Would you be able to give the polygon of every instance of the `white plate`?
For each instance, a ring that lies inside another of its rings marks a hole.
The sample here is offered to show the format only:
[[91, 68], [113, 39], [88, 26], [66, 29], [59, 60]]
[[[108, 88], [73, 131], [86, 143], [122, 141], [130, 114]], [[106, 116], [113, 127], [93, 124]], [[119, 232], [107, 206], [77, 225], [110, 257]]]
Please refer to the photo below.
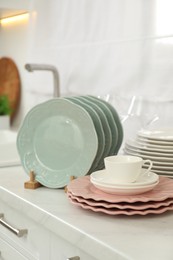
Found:
[[138, 141], [135, 139], [129, 139], [124, 143], [129, 147], [130, 147], [134, 149], [139, 149], [143, 151], [157, 152], [166, 153], [164, 154], [169, 153], [173, 153], [173, 146], [161, 146], [153, 145], [149, 145], [146, 140], [143, 143]]
[[[166, 166], [162, 165], [158, 165], [157, 163], [153, 163], [152, 167], [152, 171], [155, 172], [155, 170], [160, 170], [173, 171], [173, 163], [172, 166], [168, 166], [164, 165]], [[143, 165], [143, 168], [147, 168], [146, 165]]]
[[139, 154], [152, 156], [161, 157], [169, 158], [173, 158], [173, 153], [165, 153], [153, 151], [149, 151], [143, 150], [136, 148], [134, 148], [130, 146], [127, 145], [129, 144], [125, 144], [125, 148], [130, 151], [139, 153]]
[[46, 187], [53, 188], [58, 188], [63, 187], [68, 184], [70, 180], [70, 176], [75, 176], [77, 177], [86, 175], [91, 167], [96, 155], [98, 147], [98, 139], [93, 122], [89, 114], [83, 108], [64, 99], [59, 98], [53, 99], [38, 105], [31, 109], [26, 116], [18, 134], [17, 141], [17, 146], [22, 164], [27, 174], [29, 174], [32, 169], [36, 175], [36, 180]]
[[159, 181], [156, 182], [152, 184], [148, 185], [132, 187], [126, 187], [114, 186], [102, 185], [99, 183], [95, 182], [92, 180], [91, 179], [92, 184], [97, 188], [100, 190], [110, 194], [125, 195], [135, 195], [144, 193], [151, 190], [157, 185], [158, 185]]
[[142, 157], [144, 159], [149, 159], [156, 162], [159, 161], [157, 162], [162, 162], [162, 164], [164, 163], [165, 165], [165, 162], [169, 162], [171, 166], [172, 164], [173, 166], [173, 157], [171, 158], [164, 157], [158, 156], [144, 155], [144, 154], [132, 151], [126, 148], [124, 148], [125, 155], [126, 154]]
[[173, 143], [173, 128], [164, 128], [164, 129], [148, 130], [142, 130], [138, 132], [138, 136], [140, 136], [140, 137], [154, 140], [165, 141], [169, 141], [167, 142], [172, 141]]
[[141, 145], [143, 145], [147, 147], [148, 148], [154, 149], [169, 150], [173, 150], [173, 145], [169, 144], [163, 145], [165, 144], [154, 143], [150, 143], [146, 140], [148, 139], [141, 139], [137, 138], [136, 141], [138, 143]]
[[139, 142], [147, 142], [149, 144], [153, 144], [163, 146], [171, 146], [172, 149], [173, 147], [173, 141], [169, 141], [159, 140], [150, 139], [138, 136], [137, 139]]
[[113, 186], [119, 188], [117, 187], [130, 188], [144, 186], [150, 185], [157, 182], [159, 178], [160, 177], [156, 174], [152, 172], [147, 173], [149, 174], [143, 175], [146, 170], [144, 169], [142, 169], [141, 176], [135, 181], [137, 182], [121, 184], [111, 183], [113, 182], [109, 180], [109, 175], [104, 168], [104, 170], [103, 170], [102, 170], [94, 172], [90, 175], [91, 181], [92, 183], [92, 181], [99, 184], [109, 186]]
[[160, 175], [161, 174], [165, 174], [173, 177], [173, 171], [169, 171], [161, 169], [155, 169], [153, 170], [156, 174]]

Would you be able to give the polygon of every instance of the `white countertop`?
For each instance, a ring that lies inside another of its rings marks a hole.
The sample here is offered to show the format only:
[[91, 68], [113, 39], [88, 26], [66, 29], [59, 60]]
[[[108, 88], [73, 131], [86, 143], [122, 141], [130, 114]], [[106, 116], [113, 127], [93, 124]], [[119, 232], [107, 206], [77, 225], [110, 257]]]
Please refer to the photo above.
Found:
[[137, 260], [173, 260], [173, 245], [172, 241], [173, 235], [173, 212], [169, 212], [159, 215], [133, 216], [111, 216], [94, 212], [80, 208], [70, 203], [63, 189], [50, 189], [43, 187], [33, 190], [24, 189], [24, 182], [28, 180], [28, 177], [20, 165], [15, 167], [0, 168], [0, 199], [15, 208], [25, 213], [31, 218], [41, 223], [50, 230], [61, 236], [66, 240], [79, 247], [80, 249], [88, 251], [91, 255], [96, 257], [100, 260], [130, 259]]

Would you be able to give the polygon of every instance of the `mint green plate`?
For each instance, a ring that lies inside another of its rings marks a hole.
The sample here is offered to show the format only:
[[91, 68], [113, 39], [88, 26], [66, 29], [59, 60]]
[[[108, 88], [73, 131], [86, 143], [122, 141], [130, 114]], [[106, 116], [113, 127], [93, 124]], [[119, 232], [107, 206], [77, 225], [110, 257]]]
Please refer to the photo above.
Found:
[[123, 138], [124, 136], [123, 127], [120, 120], [119, 116], [116, 110], [111, 104], [104, 100], [96, 97], [94, 96], [90, 96], [89, 94], [89, 97], [91, 97], [97, 100], [98, 100], [107, 106], [111, 112], [115, 122], [117, 126], [118, 132], [118, 139], [117, 144], [115, 148], [115, 154], [117, 154], [122, 144]]
[[87, 175], [97, 154], [98, 146], [98, 139], [92, 119], [88, 112], [80, 106], [64, 99], [57, 98], [38, 105], [31, 109], [25, 118], [17, 136], [17, 147], [21, 162], [27, 174], [29, 174], [32, 169], [36, 175], [36, 180], [46, 187], [53, 188], [61, 188], [68, 184], [70, 180], [70, 176], [74, 176], [77, 177]]
[[109, 155], [113, 155], [116, 154], [116, 148], [118, 141], [118, 129], [114, 119], [110, 110], [107, 106], [107, 105], [100, 101], [101, 100], [97, 98], [97, 99], [90, 96], [85, 96], [85, 99], [87, 99], [98, 105], [102, 110], [104, 113], [107, 119], [107, 121], [109, 125], [111, 132], [111, 147], [109, 153]]
[[93, 108], [99, 117], [101, 122], [105, 138], [105, 143], [103, 157], [105, 157], [101, 160], [100, 161], [98, 168], [99, 169], [103, 169], [105, 167], [104, 164], [104, 158], [110, 155], [110, 151], [112, 144], [112, 136], [111, 132], [107, 118], [101, 108], [95, 103], [83, 96], [78, 96], [77, 98], [82, 101], [86, 104]]
[[99, 117], [101, 121], [103, 130], [104, 131], [105, 139], [105, 146], [104, 150], [105, 156], [110, 154], [109, 153], [111, 148], [112, 142], [112, 136], [110, 127], [106, 116], [102, 109], [98, 106], [97, 102], [92, 102], [94, 101], [89, 100], [89, 98], [82, 96], [77, 97], [77, 98], [87, 104], [95, 110]]
[[90, 115], [93, 121], [98, 138], [98, 147], [97, 154], [94, 161], [92, 166], [89, 172], [90, 173], [96, 170], [96, 169], [100, 169], [100, 165], [102, 161], [103, 162], [105, 155], [105, 137], [104, 132], [103, 130], [101, 121], [98, 115], [94, 109], [81, 100], [78, 99], [78, 97], [68, 97], [66, 99], [76, 104], [77, 104], [87, 111]]

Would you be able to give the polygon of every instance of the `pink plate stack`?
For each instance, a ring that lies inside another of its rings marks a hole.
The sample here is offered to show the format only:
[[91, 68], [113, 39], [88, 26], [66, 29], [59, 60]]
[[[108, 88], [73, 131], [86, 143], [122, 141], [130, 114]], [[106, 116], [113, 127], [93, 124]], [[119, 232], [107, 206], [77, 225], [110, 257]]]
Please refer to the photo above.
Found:
[[104, 213], [110, 215], [121, 215], [119, 214], [128, 215], [139, 215], [156, 214], [160, 214], [173, 209], [173, 180], [169, 178], [165, 177], [159, 177], [159, 183], [150, 191], [141, 194], [135, 195], [121, 195], [111, 194], [104, 192], [97, 188], [92, 184], [90, 180], [90, 176], [84, 176], [76, 179], [70, 182], [67, 187], [67, 194], [70, 201], [74, 204], [84, 209], [87, 209], [96, 212]]

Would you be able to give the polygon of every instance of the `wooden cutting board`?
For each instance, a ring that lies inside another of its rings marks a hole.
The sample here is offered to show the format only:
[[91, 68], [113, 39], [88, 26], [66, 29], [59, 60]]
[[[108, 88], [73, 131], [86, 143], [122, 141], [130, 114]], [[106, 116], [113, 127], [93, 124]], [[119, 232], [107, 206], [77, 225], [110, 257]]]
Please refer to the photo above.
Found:
[[21, 88], [20, 77], [19, 72], [15, 63], [13, 60], [7, 57], [2, 57], [0, 60], [0, 96], [3, 95], [7, 95], [9, 99], [11, 106], [12, 110], [11, 119], [12, 121], [13, 119], [16, 114], [19, 107], [20, 101]]

